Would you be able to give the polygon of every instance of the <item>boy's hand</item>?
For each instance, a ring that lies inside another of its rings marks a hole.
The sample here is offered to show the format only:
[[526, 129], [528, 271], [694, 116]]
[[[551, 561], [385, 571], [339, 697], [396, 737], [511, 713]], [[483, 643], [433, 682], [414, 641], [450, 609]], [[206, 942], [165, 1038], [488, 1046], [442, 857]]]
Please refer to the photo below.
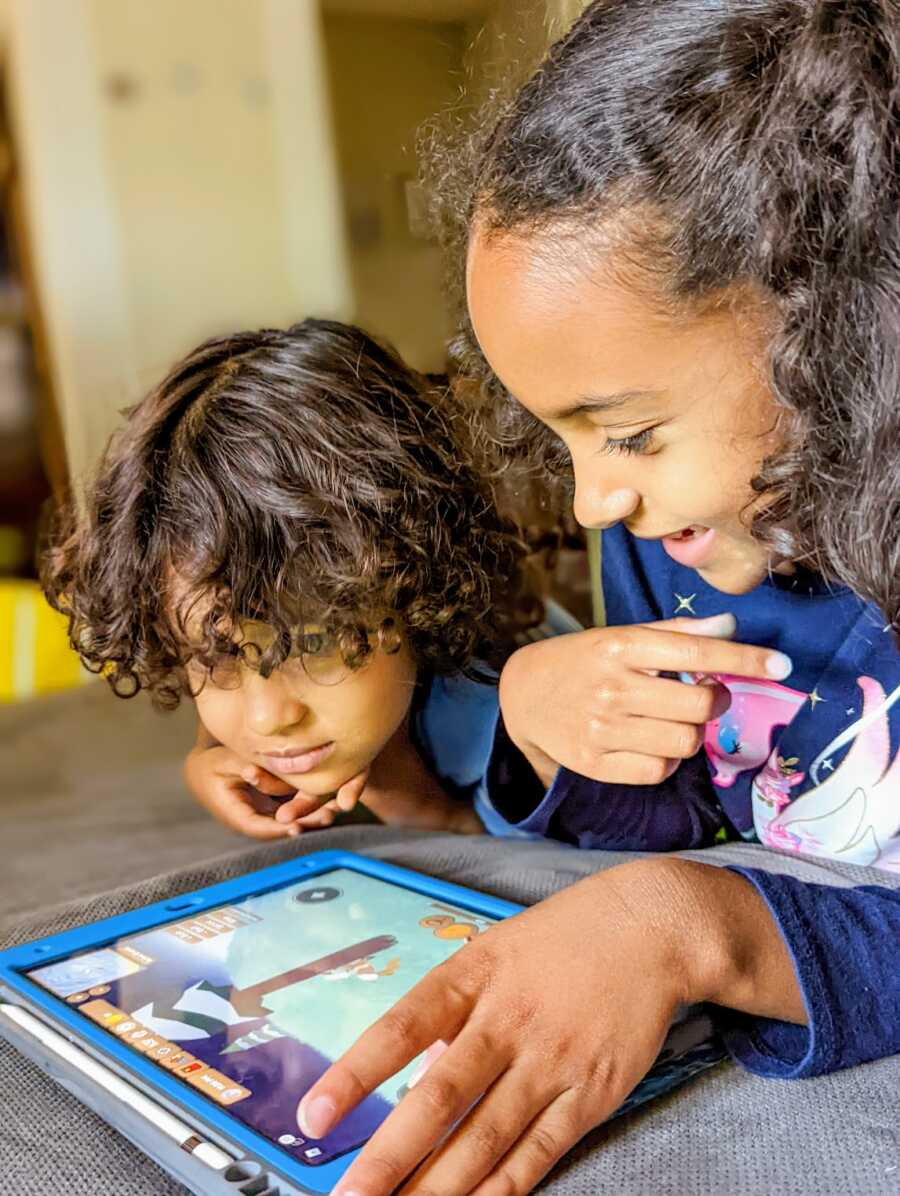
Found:
[[[263, 841], [295, 836], [305, 830], [331, 826], [338, 810], [334, 803], [306, 797], [299, 801], [295, 799], [295, 789], [265, 770], [248, 763], [222, 745], [204, 746], [199, 743], [186, 758], [184, 774], [187, 785], [196, 800], [217, 819], [235, 831]], [[284, 799], [291, 799], [292, 816], [278, 821], [275, 816], [284, 804]]]
[[[345, 783], [322, 812], [334, 811], [349, 812], [359, 801], [384, 824], [465, 834], [483, 833], [482, 824], [470, 806], [450, 798], [427, 767], [410, 739], [408, 727], [405, 722], [368, 768]], [[274, 814], [278, 822], [288, 823], [299, 815], [310, 799], [299, 790], [295, 799], [285, 803]]]
[[421, 980], [316, 1082], [298, 1107], [298, 1123], [304, 1136], [322, 1138], [371, 1092], [438, 1040], [450, 1044], [377, 1131], [334, 1190], [334, 1196], [385, 1196], [428, 1192], [429, 1196], [524, 1196], [586, 1132], [610, 1116], [652, 1066], [679, 1004], [708, 1000], [757, 1015], [801, 1022], [806, 1017], [789, 953], [761, 897], [745, 878], [717, 867], [659, 858], [629, 863], [583, 881], [478, 936]]
[[724, 686], [712, 683], [693, 685], [658, 674], [731, 675], [783, 681], [792, 670], [788, 657], [768, 649], [728, 641], [735, 630], [734, 616], [722, 615], [707, 619], [678, 619], [654, 624], [594, 629], [544, 640], [519, 649], [508, 661], [500, 681], [500, 703], [507, 732], [545, 784], [550, 784], [559, 765], [597, 781], [645, 785], [659, 784], [702, 747], [705, 724], [723, 714], [731, 699]]

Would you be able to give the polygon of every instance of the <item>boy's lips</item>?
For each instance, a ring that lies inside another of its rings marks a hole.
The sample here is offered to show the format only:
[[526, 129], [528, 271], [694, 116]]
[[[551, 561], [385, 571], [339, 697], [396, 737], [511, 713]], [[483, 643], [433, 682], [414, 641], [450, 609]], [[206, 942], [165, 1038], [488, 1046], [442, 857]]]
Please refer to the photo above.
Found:
[[699, 569], [708, 564], [715, 551], [716, 530], [695, 525], [662, 538], [663, 547], [669, 556], [678, 563], [688, 568]]
[[310, 772], [325, 760], [335, 747], [334, 740], [317, 746], [300, 751], [290, 749], [285, 752], [269, 754], [261, 753], [260, 758], [266, 768], [273, 773], [285, 775], [300, 775]]

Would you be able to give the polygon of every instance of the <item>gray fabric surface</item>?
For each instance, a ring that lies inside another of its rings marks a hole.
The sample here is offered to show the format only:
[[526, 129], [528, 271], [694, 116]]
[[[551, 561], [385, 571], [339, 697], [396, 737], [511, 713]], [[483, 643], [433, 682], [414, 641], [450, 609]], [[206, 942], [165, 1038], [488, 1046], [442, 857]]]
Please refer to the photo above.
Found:
[[129, 700], [116, 699], [101, 681], [82, 689], [27, 703], [0, 708], [0, 761], [3, 783], [0, 799], [0, 923], [43, 907], [95, 893], [236, 849], [247, 841], [213, 822], [186, 794], [181, 778], [181, 764], [194, 735], [195, 714], [188, 706], [171, 715], [157, 715], [143, 696]]
[[[4, 881], [0, 901], [0, 945], [10, 945], [234, 876], [302, 852], [341, 846], [522, 902], [532, 902], [625, 856], [582, 852], [554, 845], [426, 835], [376, 827], [349, 827], [311, 835], [296, 843], [249, 849], [206, 819], [180, 791], [180, 758], [190, 735], [190, 718], [156, 719], [142, 703], [114, 703], [100, 689], [0, 712], [0, 765], [8, 784], [0, 805]], [[895, 1058], [831, 1077], [796, 1083], [760, 1081], [726, 1064], [680, 1091], [588, 1136], [541, 1189], [556, 1196], [585, 1196], [606, 1192], [624, 1196], [706, 1196], [711, 1193], [793, 1196], [869, 1196], [900, 1192], [900, 1059]], [[102, 1196], [177, 1196], [184, 1189], [0, 1041], [0, 1196], [79, 1194]], [[694, 858], [769, 866], [828, 883], [860, 883], [884, 878], [875, 873], [777, 857], [756, 847], [728, 847]]]

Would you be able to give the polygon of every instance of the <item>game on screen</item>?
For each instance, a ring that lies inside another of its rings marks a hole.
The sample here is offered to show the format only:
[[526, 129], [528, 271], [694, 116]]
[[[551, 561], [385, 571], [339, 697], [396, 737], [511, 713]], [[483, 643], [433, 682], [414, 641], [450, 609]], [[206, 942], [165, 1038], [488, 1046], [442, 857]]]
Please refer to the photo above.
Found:
[[377, 1019], [431, 969], [490, 926], [493, 920], [355, 871], [340, 869], [91, 950], [27, 973], [33, 979], [133, 1049], [207, 1097], [302, 1163], [318, 1166], [364, 1143], [443, 1049], [438, 1043], [374, 1092], [330, 1134], [319, 1141], [302, 1138], [296, 1122], [297, 1104], [316, 1079]]

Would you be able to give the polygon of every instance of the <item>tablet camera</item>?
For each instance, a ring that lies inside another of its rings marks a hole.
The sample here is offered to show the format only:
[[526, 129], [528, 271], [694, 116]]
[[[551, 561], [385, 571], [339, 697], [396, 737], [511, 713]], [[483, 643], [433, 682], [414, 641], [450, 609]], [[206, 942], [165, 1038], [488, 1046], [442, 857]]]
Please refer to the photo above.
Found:
[[294, 901], [303, 905], [313, 905], [324, 904], [342, 896], [342, 892], [339, 888], [328, 886], [317, 886], [312, 888], [303, 890], [295, 894]]

